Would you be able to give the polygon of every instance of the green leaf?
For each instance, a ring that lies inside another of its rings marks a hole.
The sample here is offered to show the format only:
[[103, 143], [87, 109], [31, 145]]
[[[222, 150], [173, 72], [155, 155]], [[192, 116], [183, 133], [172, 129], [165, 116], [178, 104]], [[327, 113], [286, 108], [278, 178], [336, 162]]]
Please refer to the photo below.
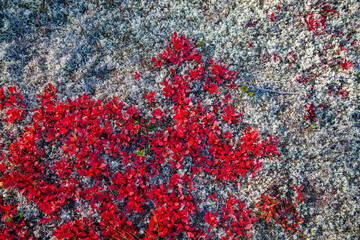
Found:
[[142, 122], [141, 121], [141, 117], [139, 116], [137, 117], [132, 117], [132, 120], [138, 124], [140, 125]]
[[35, 186], [38, 184], [36, 179], [32, 184]]
[[143, 150], [137, 150], [137, 155], [139, 155], [141, 157], [145, 156], [145, 151]]
[[22, 212], [18, 212], [17, 215], [18, 216], [21, 218], [23, 218], [23, 213]]
[[4, 220], [7, 222], [9, 222], [13, 219], [9, 217]]
[[155, 125], [151, 124], [148, 126], [146, 126], [146, 129], [150, 132], [156, 132], [157, 131], [157, 127]]
[[248, 87], [245, 86], [241, 86], [240, 89], [244, 92], [248, 92]]

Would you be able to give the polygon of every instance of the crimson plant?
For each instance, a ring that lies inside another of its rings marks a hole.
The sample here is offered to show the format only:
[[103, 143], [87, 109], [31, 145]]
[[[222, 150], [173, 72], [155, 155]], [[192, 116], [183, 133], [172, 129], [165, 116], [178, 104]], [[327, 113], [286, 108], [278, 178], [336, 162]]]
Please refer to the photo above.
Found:
[[293, 231], [299, 232], [299, 226], [305, 221], [299, 216], [298, 205], [305, 200], [301, 192], [303, 189], [303, 185], [300, 187], [295, 186], [297, 192], [297, 196], [295, 198], [295, 203], [289, 199], [283, 199], [278, 195], [274, 196], [262, 195], [260, 199], [256, 205], [258, 207], [259, 211], [263, 213], [260, 217], [266, 219], [267, 222], [274, 221], [274, 223], [282, 226], [286, 231], [286, 232]]
[[[233, 133], [221, 131], [221, 125], [240, 125], [242, 113], [238, 112], [229, 90], [235, 90], [236, 72], [228, 69], [226, 64], [210, 59], [206, 65], [188, 37], [174, 34], [162, 53], [152, 59], [157, 67], [168, 69], [168, 76], [161, 82], [162, 94], [153, 91], [143, 95], [151, 114], [147, 117], [142, 110], [134, 105], [128, 106], [115, 97], [105, 103], [91, 99], [85, 94], [74, 101], [67, 97], [67, 103], [57, 101], [57, 88], [50, 84], [38, 95], [39, 107], [33, 110], [32, 122], [25, 127], [23, 135], [8, 147], [9, 153], [1, 158], [0, 179], [6, 189], [15, 189], [40, 209], [41, 216], [38, 222], [51, 229], [50, 224], [54, 224], [52, 235], [59, 239], [107, 239], [116, 236], [128, 239], [175, 239], [183, 236], [191, 239], [210, 238], [222, 230], [227, 234], [221, 239], [237, 239], [242, 236], [251, 237], [252, 224], [258, 220], [254, 213], [233, 196], [226, 196], [226, 206], [214, 213], [201, 211], [196, 195], [197, 187], [192, 179], [202, 173], [213, 178], [215, 183], [235, 183], [240, 178], [261, 170], [261, 160], [279, 155], [277, 148], [278, 142], [274, 136], [261, 142], [257, 130], [250, 127], [244, 128], [237, 144], [231, 143]], [[227, 88], [226, 94], [221, 101], [205, 104], [199, 99], [193, 99], [195, 86], [198, 90], [213, 97]], [[72, 220], [63, 220], [60, 213], [74, 204]], [[9, 125], [22, 118], [10, 112]], [[192, 219], [195, 214], [206, 221], [197, 222]], [[1, 225], [4, 233], [10, 231], [8, 226]], [[141, 78], [140, 74], [136, 73], [134, 78]], [[12, 94], [18, 93], [13, 89]]]

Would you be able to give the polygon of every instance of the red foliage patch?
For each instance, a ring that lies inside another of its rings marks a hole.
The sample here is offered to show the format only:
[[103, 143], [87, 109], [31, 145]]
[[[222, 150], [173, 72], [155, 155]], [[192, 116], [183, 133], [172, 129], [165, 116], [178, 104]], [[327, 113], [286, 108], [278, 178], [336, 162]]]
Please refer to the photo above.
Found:
[[[198, 99], [194, 104], [190, 95], [194, 81], [200, 81], [204, 89], [212, 94], [225, 84], [230, 88], [237, 72], [230, 71], [226, 65], [210, 60], [210, 68], [204, 68], [202, 57], [192, 46], [189, 38], [175, 34], [163, 53], [153, 60], [158, 67], [169, 66], [171, 71], [161, 84], [163, 88], [163, 100], [169, 107], [168, 109], [156, 108], [155, 91], [143, 96], [152, 112], [152, 116], [145, 116], [142, 110], [134, 106], [127, 107], [115, 97], [103, 104], [100, 100], [94, 101], [85, 94], [74, 101], [67, 97], [67, 103], [57, 101], [56, 89], [50, 84], [37, 96], [40, 106], [33, 110], [32, 123], [26, 126], [22, 136], [9, 146], [9, 155], [1, 158], [0, 180], [6, 188], [14, 188], [38, 206], [43, 216], [41, 223], [46, 225], [52, 222], [59, 223], [61, 208], [71, 203], [88, 204], [98, 216], [89, 220], [78, 208], [74, 210], [75, 217], [55, 229], [52, 234], [59, 239], [94, 239], [114, 237], [132, 239], [140, 237], [144, 239], [175, 239], [181, 235], [192, 239], [209, 238], [204, 230], [205, 223], [194, 222], [191, 215], [200, 214], [210, 226], [223, 228], [227, 235], [224, 239], [251, 236], [250, 229], [257, 218], [236, 199], [230, 195], [220, 214], [204, 213], [197, 208], [193, 178], [203, 171], [214, 177], [215, 181], [237, 182], [238, 178], [243, 177], [250, 173], [254, 176], [256, 172], [261, 170], [261, 159], [270, 158], [279, 154], [276, 148], [278, 143], [274, 137], [260, 142], [257, 130], [249, 127], [240, 139], [238, 148], [229, 143], [233, 135], [228, 131], [224, 134], [220, 129], [219, 124], [239, 123], [242, 113], [237, 113], [230, 94], [226, 96], [224, 102], [211, 103], [212, 111]], [[169, 180], [159, 184], [151, 184], [158, 175], [163, 174], [166, 166], [170, 174]], [[186, 75], [180, 74], [177, 68], [185, 62], [190, 62], [194, 67]], [[56, 159], [49, 158], [51, 151], [55, 148], [60, 158]], [[6, 217], [15, 214], [15, 210], [6, 208]], [[15, 113], [9, 112], [14, 121], [20, 118]], [[10, 93], [17, 95], [16, 89], [11, 88]], [[11, 229], [5, 228], [2, 232], [6, 235]], [[148, 222], [147, 226], [141, 226], [145, 218]], [[190, 166], [183, 163], [186, 159], [191, 162]], [[11, 96], [8, 104], [16, 102]], [[185, 174], [180, 174], [180, 170], [185, 170]], [[4, 99], [0, 90], [0, 99]], [[146, 229], [146, 234], [139, 232]], [[22, 223], [16, 227], [23, 227]]]
[[296, 199], [295, 203], [288, 199], [282, 199], [278, 196], [271, 196], [261, 195], [261, 199], [256, 205], [261, 213], [262, 212], [261, 218], [265, 218], [268, 223], [273, 220], [276, 224], [280, 224], [287, 232], [292, 231], [299, 232], [299, 225], [303, 223], [303, 219], [299, 215], [298, 208], [298, 204], [304, 201], [304, 199], [301, 192], [303, 188], [303, 185], [299, 188], [295, 186], [297, 193]]

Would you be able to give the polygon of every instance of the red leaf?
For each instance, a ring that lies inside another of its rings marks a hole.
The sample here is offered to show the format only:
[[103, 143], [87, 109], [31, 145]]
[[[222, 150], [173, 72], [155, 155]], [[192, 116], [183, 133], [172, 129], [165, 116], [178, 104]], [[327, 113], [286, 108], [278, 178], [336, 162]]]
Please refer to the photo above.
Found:
[[7, 169], [6, 164], [7, 163], [3, 164], [0, 164], [0, 172], [2, 172], [6, 170]]
[[40, 223], [45, 224], [47, 224], [53, 220], [52, 218], [42, 218], [40, 221]]
[[48, 133], [46, 140], [45, 138], [45, 142], [49, 142], [55, 138], [53, 135], [49, 134]]
[[243, 229], [248, 230], [249, 230], [253, 227], [251, 226], [253, 225], [249, 224]]

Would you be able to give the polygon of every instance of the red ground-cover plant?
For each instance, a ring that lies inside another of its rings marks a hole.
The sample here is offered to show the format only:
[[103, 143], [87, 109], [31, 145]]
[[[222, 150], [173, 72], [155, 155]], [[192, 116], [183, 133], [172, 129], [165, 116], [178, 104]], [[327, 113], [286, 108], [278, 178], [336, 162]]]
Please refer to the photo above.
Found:
[[[222, 216], [219, 222], [221, 226], [225, 228], [226, 233], [227, 237], [221, 237], [222, 240], [225, 239], [239, 239], [239, 238], [234, 236], [242, 236], [251, 237], [251, 233], [247, 232], [252, 228], [252, 223], [256, 221], [257, 217], [248, 215], [252, 214], [250, 210], [245, 209], [245, 203], [241, 203], [241, 202], [230, 195], [226, 203], [226, 207], [222, 207]], [[234, 208], [235, 205], [235, 210]]]
[[5, 222], [5, 227], [0, 227], [0, 239], [35, 239], [35, 236], [31, 233], [29, 224], [27, 220], [23, 217], [23, 213], [17, 211], [17, 205], [7, 204], [3, 201], [1, 197], [0, 198], [0, 212], [1, 222]]
[[295, 203], [288, 199], [282, 199], [278, 196], [273, 196], [261, 195], [260, 201], [256, 203], [257, 208], [258, 206], [259, 211], [263, 213], [262, 218], [266, 219], [267, 223], [273, 220], [275, 224], [281, 225], [286, 231], [286, 232], [293, 231], [299, 232], [299, 224], [303, 223], [303, 219], [299, 215], [298, 208], [298, 204], [304, 201], [303, 196], [301, 192], [303, 189], [303, 185], [300, 187], [295, 186], [297, 192], [297, 196], [295, 198]]
[[6, 96], [9, 94], [5, 94], [4, 87], [0, 88], [0, 110], [4, 108], [6, 108], [7, 109], [5, 113], [8, 117], [3, 119], [2, 120], [2, 121], [7, 122], [14, 124], [16, 122], [23, 120], [24, 113], [23, 109], [26, 105], [21, 101], [23, 100], [23, 96], [17, 91], [16, 87], [9, 87], [8, 90], [10, 92], [10, 96]]
[[347, 69], [348, 69], [353, 66], [355, 65], [350, 61], [348, 61], [345, 59], [343, 63], [340, 63], [341, 67], [346, 70]]
[[[325, 70], [323, 71], [319, 69], [314, 71], [315, 76], [300, 76], [295, 79], [300, 83], [304, 85], [311, 81], [312, 85], [311, 92], [306, 93], [308, 98], [314, 95], [314, 86], [316, 86], [316, 78], [321, 72], [328, 71], [348, 70], [355, 65], [355, 64], [345, 58], [345, 59], [341, 56], [341, 52], [352, 53], [350, 52], [356, 53], [357, 49], [355, 47], [356, 41], [351, 40], [353, 37], [353, 33], [348, 33], [344, 34], [341, 27], [336, 29], [334, 26], [328, 28], [327, 20], [331, 17], [340, 16], [340, 12], [328, 3], [324, 1], [320, 0], [313, 5], [315, 9], [309, 10], [312, 12], [297, 16], [302, 16], [305, 22], [307, 30], [313, 32], [319, 39], [322, 43], [322, 48], [317, 50], [318, 56], [322, 64], [317, 66], [320, 66]], [[311, 105], [306, 109], [308, 113], [305, 116], [305, 120], [316, 121], [317, 117], [314, 106]], [[348, 92], [338, 92], [338, 94], [342, 95], [344, 98], [348, 96]], [[329, 93], [334, 90], [329, 88], [324, 90]], [[321, 27], [322, 34], [317, 30]]]
[[307, 109], [307, 114], [304, 116], [306, 120], [313, 121], [311, 122], [316, 121], [317, 117], [315, 106], [312, 104], [311, 103], [309, 107], [305, 105], [306, 111]]
[[[115, 97], [105, 103], [92, 100], [85, 94], [73, 101], [67, 97], [67, 103], [57, 101], [57, 88], [50, 84], [37, 96], [40, 106], [33, 110], [32, 122], [25, 127], [23, 135], [9, 146], [9, 154], [1, 159], [0, 180], [6, 188], [16, 189], [30, 201], [39, 207], [43, 217], [39, 220], [43, 225], [56, 224], [52, 235], [59, 239], [108, 239], [116, 236], [128, 239], [175, 239], [181, 236], [192, 239], [209, 238], [203, 228], [207, 227], [204, 223], [194, 222], [190, 215], [200, 214], [213, 228], [212, 237], [216, 226], [223, 228], [227, 235], [222, 239], [236, 239], [242, 236], [251, 236], [250, 230], [257, 219], [250, 210], [246, 209], [245, 205], [230, 195], [220, 214], [206, 213], [197, 208], [198, 202], [193, 192], [197, 189], [192, 179], [201, 172], [213, 177], [215, 182], [222, 181], [230, 184], [250, 173], [254, 176], [256, 172], [261, 170], [261, 159], [278, 155], [276, 138], [260, 141], [257, 130], [248, 127], [236, 145], [229, 143], [233, 135], [229, 131], [223, 133], [219, 124], [239, 124], [242, 113], [237, 113], [234, 104], [228, 91], [223, 100], [205, 107], [198, 98], [195, 102], [190, 96], [194, 82], [201, 82], [203, 92], [213, 94], [225, 86], [234, 89], [233, 81], [237, 73], [229, 70], [226, 65], [210, 60], [208, 67], [201, 61], [202, 57], [192, 45], [189, 39], [174, 33], [171, 40], [163, 53], [153, 60], [158, 67], [165, 67], [169, 69], [169, 74], [161, 84], [163, 88], [162, 97], [153, 92], [143, 95], [153, 115], [145, 116], [142, 110], [134, 106], [126, 106]], [[59, 227], [61, 213], [64, 207], [74, 204], [74, 216]], [[80, 206], [86, 204], [97, 216], [87, 218]], [[192, 67], [187, 74], [181, 74], [179, 68], [185, 62], [189, 62]], [[164, 110], [156, 99], [160, 98], [170, 107]], [[159, 183], [159, 174], [166, 180]], [[144, 229], [147, 234], [139, 233]], [[190, 165], [183, 163], [190, 160]], [[147, 226], [140, 225], [147, 221]], [[114, 161], [119, 167], [113, 166]], [[57, 157], [51, 158], [54, 153]]]
[[[251, 237], [252, 235], [248, 230], [252, 229], [252, 223], [257, 221], [257, 216], [248, 216], [251, 214], [251, 210], [244, 209], [245, 204], [240, 202], [236, 199], [230, 195], [227, 200], [226, 207], [223, 207], [220, 212], [218, 211], [214, 213], [207, 212], [205, 216], [205, 220], [209, 225], [207, 231], [210, 232], [212, 228], [216, 228], [219, 226], [223, 228], [226, 233], [226, 237], [222, 237], [221, 239], [239, 239], [238, 237], [234, 237], [234, 235]], [[216, 193], [209, 196], [209, 199], [214, 199], [214, 201], [219, 201], [216, 197]], [[214, 234], [210, 235], [214, 237]]]
[[340, 89], [338, 93], [338, 94], [342, 96], [342, 98], [345, 98], [349, 96], [349, 91], [345, 89]]
[[91, 240], [96, 239], [101, 239], [98, 235], [94, 233], [93, 228], [93, 223], [86, 218], [84, 218], [80, 220], [77, 219], [73, 222], [69, 221], [61, 226], [62, 227], [56, 227], [56, 229], [53, 234], [57, 239], [62, 239], [67, 240], [76, 238], [77, 239]]
[[321, 29], [323, 33], [326, 33], [325, 29], [327, 26], [326, 21], [328, 17], [337, 13], [338, 14], [332, 7], [329, 3], [325, 3], [322, 1], [319, 2], [319, 6], [320, 8], [319, 13], [321, 16], [320, 18], [316, 19], [312, 18], [314, 17], [314, 10], [305, 17], [304, 16], [304, 20], [307, 26], [307, 30], [310, 31], [312, 31], [315, 35], [319, 37], [317, 30], [320, 26], [321, 24], [322, 28]]
[[178, 174], [173, 174], [166, 189], [162, 184], [158, 189], [154, 184], [150, 190], [149, 188], [148, 194], [149, 198], [154, 201], [157, 208], [154, 212], [154, 214], [150, 221], [148, 231], [153, 237], [157, 236], [162, 238], [171, 239], [179, 235], [183, 232], [186, 232], [188, 238], [194, 238], [205, 237], [202, 230], [197, 229], [189, 223], [189, 214], [195, 214], [196, 202], [195, 204], [191, 202], [192, 197], [184, 194], [181, 185], [182, 180]]
[[304, 84], [306, 84], [311, 81], [311, 77], [309, 76], [306, 77], [302, 76], [298, 76], [300, 77], [296, 77], [296, 79], [299, 83]]
[[325, 21], [325, 17], [323, 16], [317, 19], [315, 19], [313, 18], [314, 14], [314, 10], [313, 12], [309, 13], [307, 17], [304, 18], [304, 20], [307, 26], [307, 30], [310, 31], [312, 31], [315, 35], [319, 37], [318, 33], [317, 32], [318, 26], [319, 28], [321, 24], [323, 26], [322, 30], [325, 34], [325, 28], [326, 26]]

